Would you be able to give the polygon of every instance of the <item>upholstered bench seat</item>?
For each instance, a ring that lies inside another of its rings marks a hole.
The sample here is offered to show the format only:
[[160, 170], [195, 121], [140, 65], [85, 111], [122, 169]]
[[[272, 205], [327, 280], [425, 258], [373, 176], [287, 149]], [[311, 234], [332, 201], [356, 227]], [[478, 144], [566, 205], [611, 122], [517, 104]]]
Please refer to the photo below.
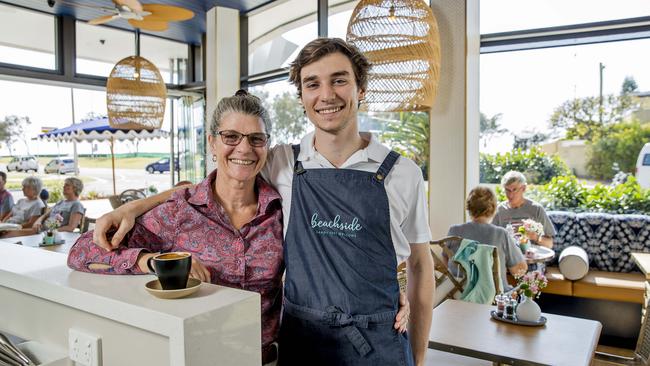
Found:
[[572, 281], [566, 280], [560, 271], [558, 267], [547, 267], [545, 274], [548, 280], [548, 283], [546, 288], [541, 291], [544, 293], [554, 294], [556, 295], [573, 296], [573, 288]]
[[644, 304], [645, 282], [645, 277], [639, 273], [623, 273], [599, 271], [591, 269], [586, 276], [579, 280], [573, 282], [573, 296], [580, 297], [606, 300], [630, 302]]

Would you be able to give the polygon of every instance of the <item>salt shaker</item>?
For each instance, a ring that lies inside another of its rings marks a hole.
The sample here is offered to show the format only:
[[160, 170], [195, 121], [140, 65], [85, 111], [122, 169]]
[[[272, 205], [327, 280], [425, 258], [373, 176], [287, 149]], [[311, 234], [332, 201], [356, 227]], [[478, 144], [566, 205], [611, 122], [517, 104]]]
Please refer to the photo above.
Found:
[[506, 306], [506, 302], [508, 298], [506, 295], [502, 294], [498, 294], [495, 298], [497, 308], [496, 312], [497, 316], [502, 317], [504, 316], [505, 306]]

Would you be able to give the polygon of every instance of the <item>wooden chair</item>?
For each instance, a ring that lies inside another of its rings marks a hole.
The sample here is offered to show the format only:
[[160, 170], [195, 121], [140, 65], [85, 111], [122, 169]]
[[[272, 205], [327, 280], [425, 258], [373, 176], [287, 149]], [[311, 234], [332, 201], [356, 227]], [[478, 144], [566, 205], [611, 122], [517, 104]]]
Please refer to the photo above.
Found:
[[109, 201], [113, 209], [117, 208], [124, 204], [128, 202], [146, 197], [144, 191], [139, 189], [127, 189], [122, 192], [118, 195], [110, 196]]
[[91, 218], [84, 215], [82, 219], [80, 227], [80, 231], [82, 234], [92, 229], [90, 226], [92, 224], [93, 228], [96, 221], [96, 219], [95, 218]]
[[[443, 284], [447, 281], [451, 284], [449, 291], [441, 298], [437, 296], [440, 300], [439, 302], [449, 298], [456, 298], [463, 292], [467, 277], [463, 268], [458, 266], [460, 272], [456, 275], [450, 270], [448, 264], [449, 258], [453, 257], [463, 238], [456, 236], [451, 236], [430, 242], [430, 248], [434, 263], [434, 274], [437, 288], [442, 289], [446, 287]], [[492, 253], [493, 257], [492, 276], [497, 294], [503, 292], [503, 290], [500, 273], [500, 263], [496, 246]]]
[[642, 324], [633, 357], [622, 356], [596, 350], [594, 359], [607, 362], [609, 364], [639, 366], [650, 366], [650, 323], [649, 319], [650, 303], [650, 298], [646, 298], [646, 306], [642, 318]]

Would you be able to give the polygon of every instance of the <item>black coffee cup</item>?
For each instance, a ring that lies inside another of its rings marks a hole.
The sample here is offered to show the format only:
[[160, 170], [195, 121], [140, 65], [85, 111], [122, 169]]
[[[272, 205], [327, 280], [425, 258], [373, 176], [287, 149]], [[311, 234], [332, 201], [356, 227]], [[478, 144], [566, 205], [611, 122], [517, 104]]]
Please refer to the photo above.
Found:
[[174, 290], [186, 288], [191, 267], [191, 253], [185, 252], [170, 252], [168, 253], [162, 253], [152, 257], [147, 260], [147, 265], [150, 270], [156, 274], [163, 290]]

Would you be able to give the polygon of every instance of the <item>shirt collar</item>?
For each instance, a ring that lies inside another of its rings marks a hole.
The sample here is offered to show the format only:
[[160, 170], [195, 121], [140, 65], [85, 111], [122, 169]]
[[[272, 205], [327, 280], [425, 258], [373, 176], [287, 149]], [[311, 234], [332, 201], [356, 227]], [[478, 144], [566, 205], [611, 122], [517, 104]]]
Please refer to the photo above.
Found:
[[[192, 187], [186, 189], [189, 195], [188, 202], [193, 205], [201, 205], [208, 206], [216, 204], [216, 199], [211, 187], [214, 185], [217, 173], [217, 169], [214, 169], [202, 182]], [[266, 212], [269, 206], [273, 201], [282, 199], [281, 198], [278, 192], [273, 188], [262, 178], [259, 175], [256, 177], [255, 188], [258, 194], [258, 212]]]
[[[349, 166], [356, 163], [373, 161], [381, 163], [386, 157], [390, 151], [388, 148], [380, 143], [375, 135], [369, 132], [360, 132], [361, 137], [368, 142], [368, 146], [365, 148], [354, 153], [343, 166]], [[314, 130], [302, 138], [300, 144], [300, 152], [298, 158], [299, 161], [307, 161], [316, 159], [318, 153], [314, 147]]]

